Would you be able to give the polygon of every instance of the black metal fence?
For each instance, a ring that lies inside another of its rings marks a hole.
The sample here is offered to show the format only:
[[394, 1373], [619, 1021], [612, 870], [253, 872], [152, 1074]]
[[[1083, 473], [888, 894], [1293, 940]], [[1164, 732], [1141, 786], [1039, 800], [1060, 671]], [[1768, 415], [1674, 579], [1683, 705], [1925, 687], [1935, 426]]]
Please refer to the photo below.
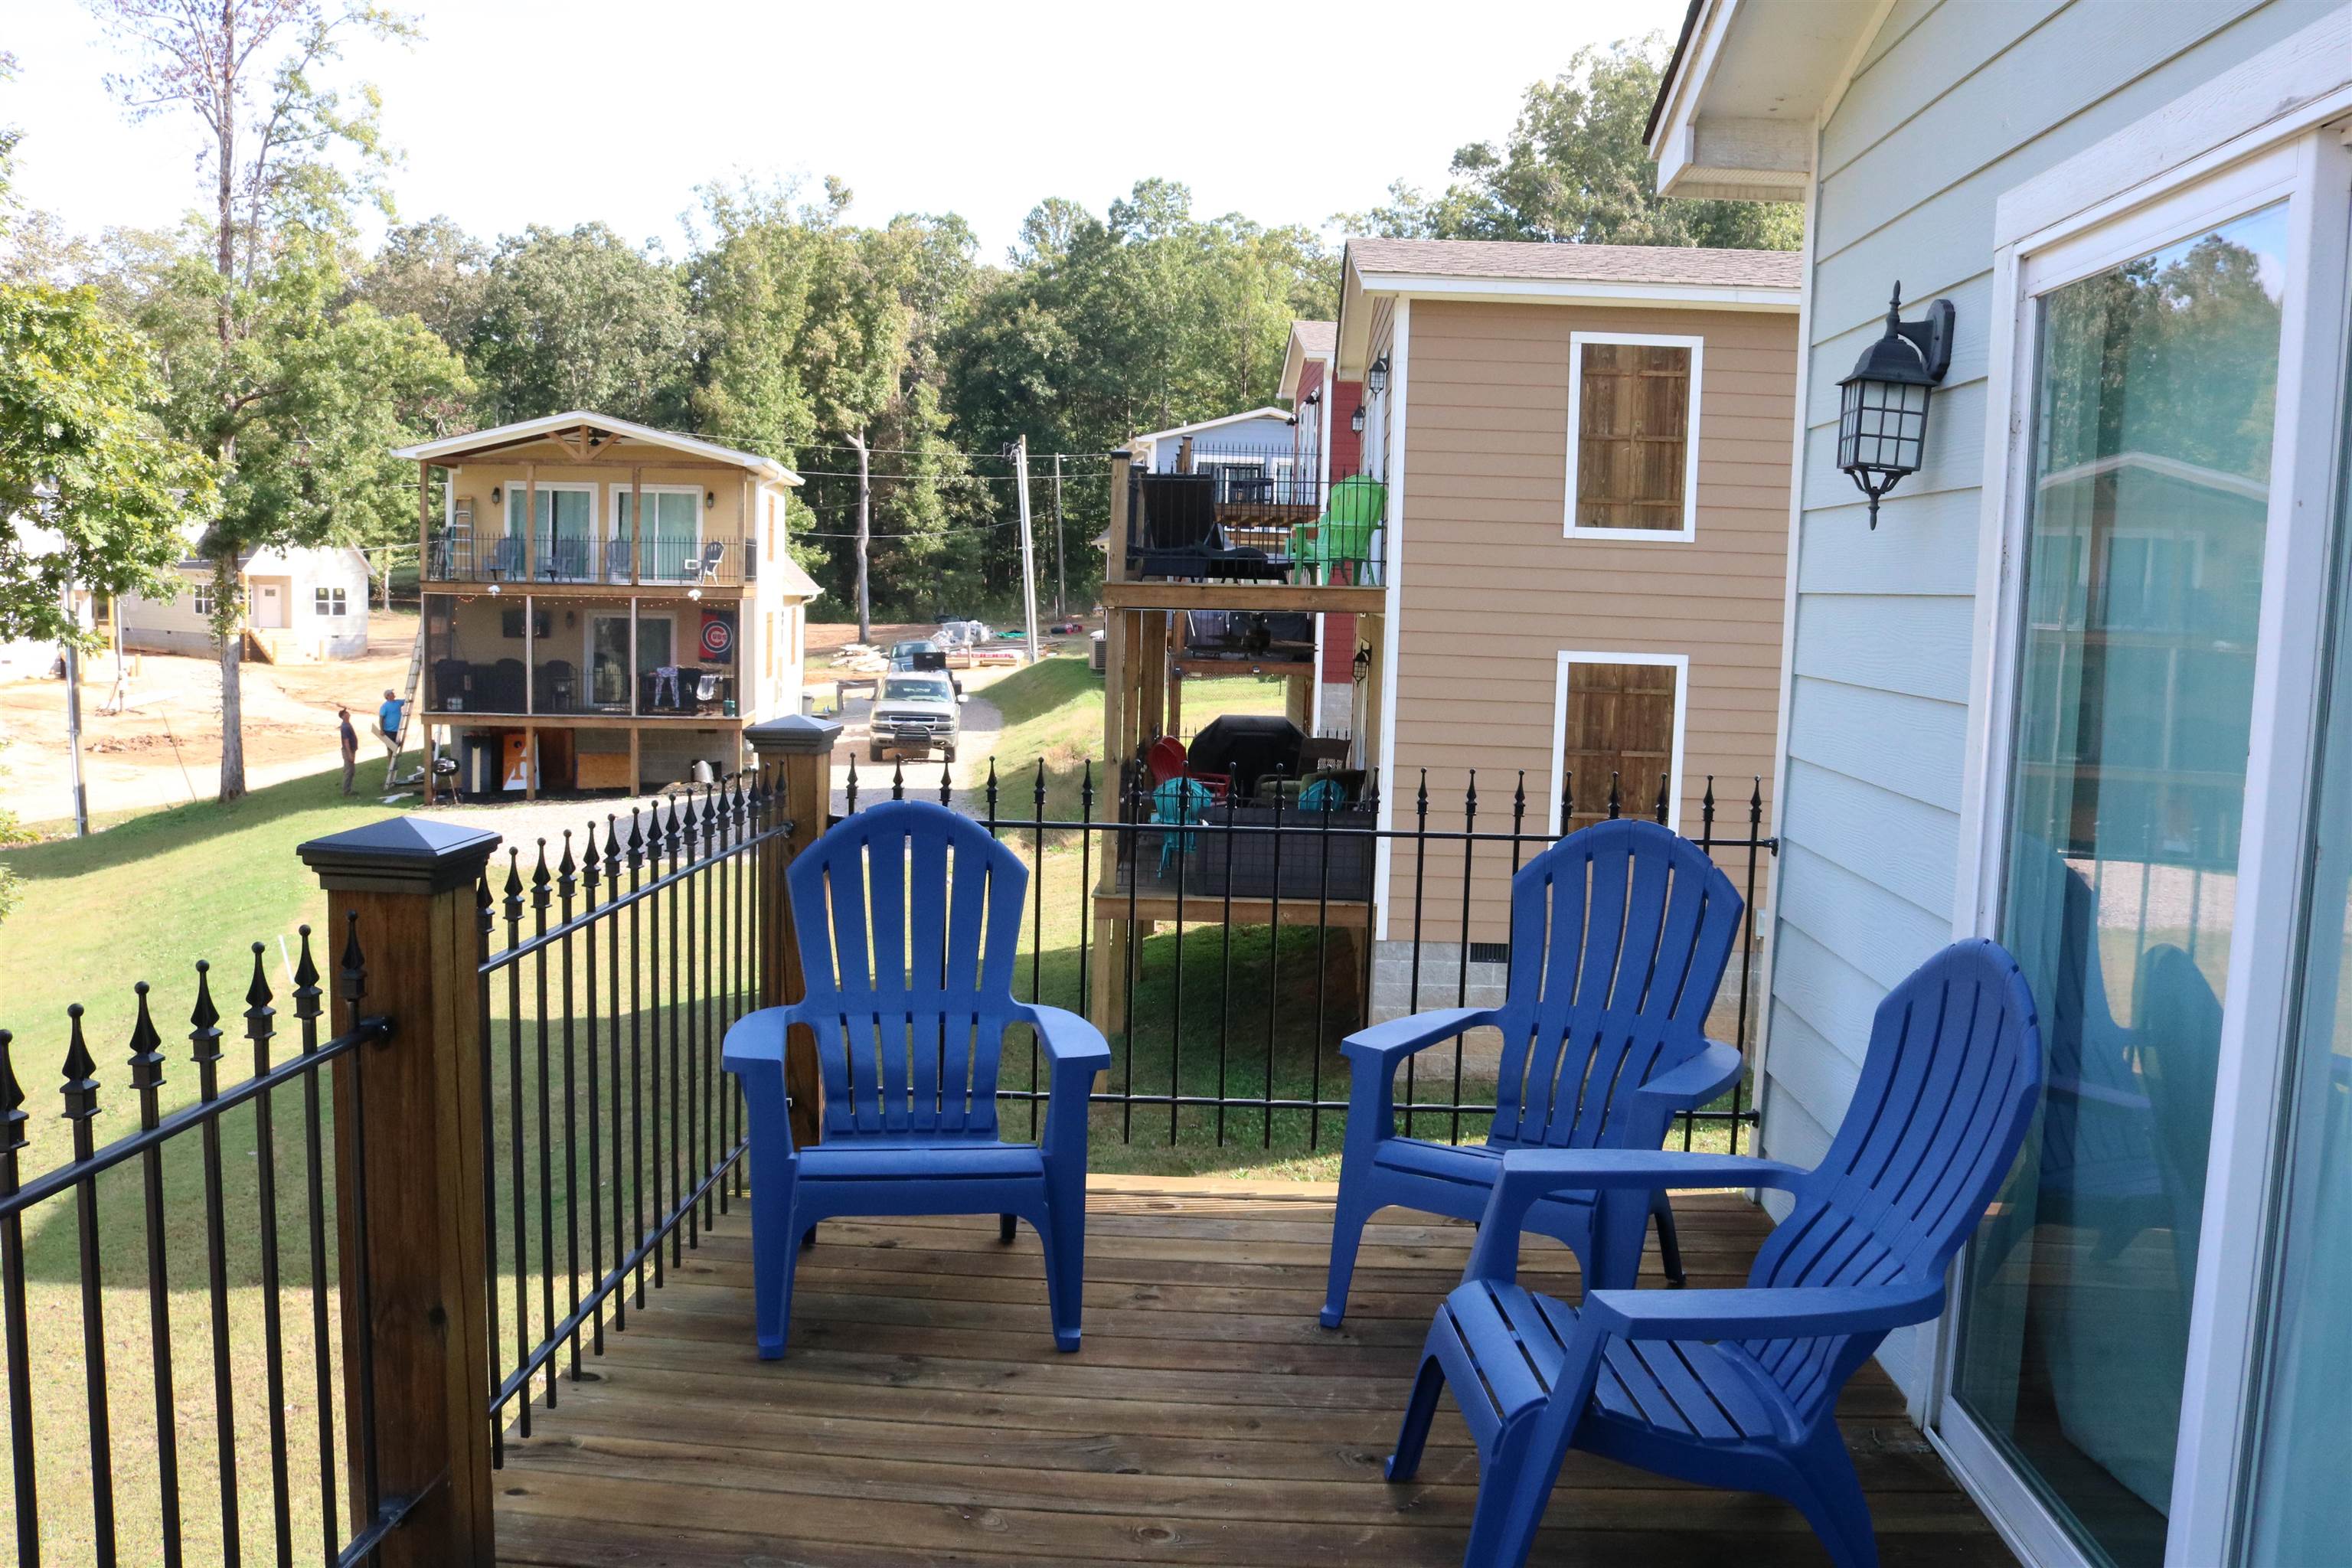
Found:
[[[60, 1089], [71, 1157], [27, 1181], [19, 1178], [31, 1122], [7, 1031], [0, 1031], [0, 1307], [5, 1307], [13, 1530], [19, 1563], [364, 1562], [428, 1491], [388, 1498], [378, 1484], [370, 1281], [338, 1281], [340, 1236], [364, 1233], [369, 1207], [363, 1157], [339, 1174], [323, 1080], [331, 1065], [391, 1036], [386, 1019], [362, 1016], [350, 1032], [321, 1039], [324, 994], [306, 925], [292, 981], [295, 1050], [279, 1061], [281, 1025], [258, 942], [241, 1017], [252, 1076], [224, 1088], [225, 1029], [206, 964], [198, 963], [188, 1036], [198, 1085], [194, 1102], [166, 1114], [160, 1110], [170, 1063], [142, 982], [127, 1063], [139, 1128], [100, 1147], [101, 1071], [73, 1006]], [[354, 1007], [369, 994], [369, 973], [354, 931], [338, 958], [337, 994]], [[184, 1424], [179, 1399], [200, 1388], [206, 1418]], [[144, 1298], [143, 1348], [138, 1329], [119, 1320], [131, 1297]], [[79, 1364], [79, 1401], [58, 1373]]]
[[510, 846], [499, 889], [486, 872], [478, 888], [488, 1339], [502, 1363], [491, 1368], [488, 1404], [499, 1462], [509, 1417], [529, 1437], [533, 1399], [556, 1406], [561, 1382], [581, 1377], [583, 1339], [592, 1356], [655, 1287], [742, 1189], [740, 1164], [746, 1145], [740, 1098], [719, 1067], [725, 1028], [761, 1003], [758, 851], [787, 830], [772, 780], [749, 774], [616, 816], [525, 854]]
[[[380, 1481], [363, 1072], [333, 1073], [345, 1128], [325, 1087], [329, 1067], [392, 1037], [404, 975], [371, 976], [353, 921], [332, 980], [352, 1026], [331, 1039], [308, 927], [289, 976], [296, 1039], [289, 1055], [259, 944], [241, 1014], [251, 1076], [225, 1086], [225, 1020], [199, 963], [189, 1019], [195, 1097], [166, 1112], [166, 1057], [143, 984], [128, 1049], [137, 1128], [99, 1143], [100, 1071], [72, 1008], [52, 1169], [24, 1180], [30, 1120], [9, 1036], [0, 1031], [0, 1267], [15, 1539], [20, 1562], [365, 1561], [446, 1478], [391, 1497]], [[1115, 1045], [1108, 1083], [1094, 1095], [1097, 1165], [1192, 1169], [1254, 1143], [1258, 1163], [1331, 1158], [1348, 1110], [1340, 1039], [1371, 1017], [1485, 1001], [1509, 961], [1508, 878], [1580, 815], [1571, 778], [1553, 815], [1516, 774], [1507, 802], [1482, 800], [1475, 773], [1442, 802], [1423, 775], [1381, 821], [1377, 779], [1153, 784], [1132, 767], [1100, 789], [1093, 763], [1057, 772], [1041, 761], [1016, 787], [997, 779], [959, 796], [943, 768], [933, 797], [975, 816], [1032, 868], [1021, 991], [1097, 1017]], [[537, 1401], [551, 1405], [743, 1193], [744, 1110], [719, 1062], [726, 1027], [773, 993], [763, 921], [791, 827], [775, 777], [746, 774], [509, 854], [475, 885], [486, 1359], [480, 1388], [497, 1462], [509, 1425], [527, 1437]], [[1758, 889], [1777, 841], [1764, 831], [1761, 786], [1725, 811], [1708, 784], [1696, 837], [1742, 887], [1750, 913], [1710, 1032], [1748, 1049], [1752, 1035]], [[1410, 1061], [1396, 1103], [1407, 1131], [1459, 1141], [1479, 1138], [1494, 1108], [1490, 1048], [1470, 1034]], [[1035, 1134], [1045, 1093], [1037, 1055], [1014, 1039], [1000, 1087], [1009, 1135]], [[1744, 1086], [1683, 1120], [1678, 1138], [1737, 1149], [1753, 1116]], [[852, 765], [839, 805], [849, 814], [879, 794]], [[887, 795], [928, 794], [898, 767]], [[1664, 784], [1643, 809], [1670, 816]], [[1612, 779], [1605, 815], [1627, 805]]]
[[[1564, 779], [1556, 818], [1517, 773], [1506, 801], [1482, 800], [1474, 770], [1457, 799], [1439, 800], [1423, 772], [1381, 827], [1377, 777], [1367, 777], [1343, 799], [1315, 799], [1311, 782], [1192, 777], [1155, 785], [1135, 767], [1099, 791], [1093, 763], [1055, 773], [1043, 761], [1009, 788], [992, 767], [982, 786], [961, 805], [1022, 853], [1032, 871], [1024, 996], [1092, 1016], [1114, 1046], [1109, 1084], [1093, 1100], [1116, 1109], [1117, 1141], [1218, 1150], [1243, 1140], [1286, 1156], [1335, 1152], [1349, 1101], [1340, 1040], [1370, 1021], [1436, 1007], [1498, 1003], [1510, 953], [1508, 881], [1521, 865], [1582, 817], [1572, 774]], [[1695, 841], [1724, 868], [1748, 905], [1740, 939], [1708, 1026], [1716, 1037], [1750, 1052], [1757, 1021], [1759, 895], [1779, 840], [1767, 832], [1760, 778], [1741, 801], [1720, 803], [1710, 776], [1700, 796]], [[1471, 1035], [1407, 1060], [1396, 1103], [1407, 1131], [1457, 1142], [1482, 1137], [1494, 1110], [1495, 1041]], [[1757, 1115], [1745, 1079], [1718, 1103], [1681, 1116], [1676, 1134], [1686, 1149], [1703, 1136], [1734, 1152]], [[958, 806], [948, 772], [910, 784], [903, 763], [878, 790], [852, 764], [839, 805], [845, 815], [879, 796], [925, 795]], [[1033, 1137], [1043, 1098], [1035, 1053], [1009, 1047], [1000, 1098], [1026, 1104]], [[1667, 780], [1633, 807], [1663, 824], [1673, 816]], [[1632, 803], [1614, 774], [1599, 811], [1614, 819]], [[1378, 906], [1382, 860], [1394, 898]]]

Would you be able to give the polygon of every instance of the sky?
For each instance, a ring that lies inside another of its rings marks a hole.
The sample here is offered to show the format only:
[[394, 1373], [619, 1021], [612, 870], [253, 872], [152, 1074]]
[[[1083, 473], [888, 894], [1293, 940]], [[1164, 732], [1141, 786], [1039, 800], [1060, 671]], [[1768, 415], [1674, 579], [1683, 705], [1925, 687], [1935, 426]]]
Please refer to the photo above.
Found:
[[[1187, 183], [1198, 212], [1320, 226], [1332, 213], [1372, 207], [1394, 178], [1440, 187], [1454, 147], [1506, 135], [1526, 85], [1561, 69], [1580, 47], [1679, 26], [1684, 0], [1576, 0], [1523, 6], [1354, 4], [1171, 6], [1158, 12], [1097, 5], [760, 4], [760, 0], [568, 0], [561, 6], [509, 0], [394, 0], [420, 17], [425, 40], [414, 49], [370, 43], [353, 48], [338, 80], [373, 79], [383, 92], [385, 130], [405, 156], [391, 183], [404, 221], [446, 213], [484, 237], [602, 218], [625, 237], [681, 252], [695, 187], [719, 179], [797, 180], [811, 192], [836, 174], [855, 191], [854, 220], [879, 224], [897, 212], [959, 212], [975, 227], [984, 259], [1001, 259], [1028, 210], [1045, 195], [1070, 196], [1097, 213], [1147, 175]], [[201, 198], [194, 164], [202, 133], [190, 111], [132, 125], [101, 86], [121, 60], [87, 9], [70, 0], [0, 0], [0, 46], [19, 57], [18, 79], [0, 88], [0, 121], [21, 128], [16, 195], [78, 232], [168, 226]]]

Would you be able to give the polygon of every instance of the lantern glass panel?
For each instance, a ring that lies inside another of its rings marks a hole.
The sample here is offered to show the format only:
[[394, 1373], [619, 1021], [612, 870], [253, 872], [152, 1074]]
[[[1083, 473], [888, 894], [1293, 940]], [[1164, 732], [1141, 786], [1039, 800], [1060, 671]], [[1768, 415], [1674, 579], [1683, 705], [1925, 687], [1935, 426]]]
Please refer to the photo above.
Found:
[[1838, 465], [1843, 469], [1864, 468], [1899, 474], [1916, 473], [1922, 464], [1929, 387], [1920, 384], [1858, 379], [1843, 386]]

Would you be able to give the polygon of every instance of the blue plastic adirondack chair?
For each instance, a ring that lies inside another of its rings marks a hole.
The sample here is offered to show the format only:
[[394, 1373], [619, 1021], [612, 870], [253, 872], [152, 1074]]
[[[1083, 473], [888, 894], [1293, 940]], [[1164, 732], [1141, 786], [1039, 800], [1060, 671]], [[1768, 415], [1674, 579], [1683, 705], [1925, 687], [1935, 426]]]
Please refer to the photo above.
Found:
[[[1481, 1453], [1482, 1473], [1465, 1563], [1475, 1568], [1515, 1568], [1523, 1561], [1570, 1446], [1690, 1482], [1778, 1494], [1803, 1511], [1840, 1568], [1872, 1568], [1878, 1561], [1867, 1505], [1833, 1415], [1839, 1391], [1893, 1328], [1933, 1319], [1942, 1310], [1946, 1269], [2011, 1166], [2034, 1110], [2042, 1079], [2041, 1037], [2032, 1000], [2014, 958], [1995, 943], [1955, 943], [1913, 973], [1880, 1005], [1856, 1093], [1825, 1159], [1812, 1171], [1751, 1157], [1601, 1151], [1517, 1152], [1507, 1156], [1464, 1278], [1436, 1314], [1387, 1475], [1399, 1481], [1415, 1474], [1441, 1387], [1452, 1386]], [[1676, 1292], [1594, 1289], [1575, 1308], [1515, 1283], [1517, 1233], [1530, 1205], [1566, 1190], [1600, 1194], [1596, 1223], [1605, 1232], [1644, 1226], [1647, 1194], [1661, 1186], [1764, 1186], [1788, 1191], [1795, 1205], [1761, 1247], [1745, 1289]]]
[[[1079, 1346], [1088, 1102], [1095, 1073], [1110, 1061], [1103, 1036], [1076, 1014], [1014, 1001], [1011, 989], [1028, 873], [1014, 854], [972, 820], [934, 804], [908, 801], [872, 806], [834, 826], [792, 863], [786, 878], [807, 990], [800, 1003], [749, 1014], [726, 1033], [722, 1062], [740, 1080], [749, 1112], [757, 1345], [762, 1359], [784, 1354], [794, 1268], [802, 1239], [819, 1221], [838, 1216], [997, 1213], [1027, 1219], [1042, 1237], [1055, 1342], [1066, 1352]], [[999, 1137], [996, 1090], [1003, 1032], [1015, 1022], [1030, 1025], [1051, 1065], [1047, 1110], [1040, 1144], [1011, 1143]], [[795, 1149], [787, 1114], [784, 1058], [787, 1027], [797, 1023], [814, 1031], [823, 1081], [822, 1141]]]
[[[1362, 1029], [1342, 1043], [1352, 1074], [1323, 1326], [1339, 1326], [1363, 1227], [1374, 1211], [1391, 1205], [1476, 1220], [1510, 1150], [1550, 1148], [1659, 1149], [1675, 1112], [1705, 1105], [1734, 1082], [1742, 1066], [1738, 1052], [1703, 1036], [1744, 908], [1731, 882], [1697, 846], [1653, 822], [1614, 819], [1573, 833], [1525, 865], [1513, 879], [1510, 961], [1502, 1006], [1429, 1011]], [[1496, 1114], [1484, 1145], [1449, 1145], [1399, 1135], [1393, 1130], [1394, 1076], [1403, 1058], [1469, 1029], [1489, 1026], [1502, 1034]], [[1643, 1233], [1636, 1228], [1607, 1257], [1591, 1247], [1591, 1195], [1567, 1193], [1535, 1207], [1527, 1225], [1571, 1247], [1588, 1280], [1631, 1286], [1638, 1269]], [[1653, 1200], [1669, 1277], [1681, 1280], [1669, 1207], [1662, 1193]]]

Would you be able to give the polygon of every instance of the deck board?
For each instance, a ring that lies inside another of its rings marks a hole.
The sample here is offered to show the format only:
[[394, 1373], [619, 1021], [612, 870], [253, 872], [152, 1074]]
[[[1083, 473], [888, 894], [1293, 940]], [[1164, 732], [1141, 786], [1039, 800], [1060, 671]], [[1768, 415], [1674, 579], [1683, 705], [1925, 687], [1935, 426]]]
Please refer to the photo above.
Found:
[[[1417, 1482], [1392, 1488], [1379, 1478], [1431, 1310], [1461, 1274], [1472, 1229], [1394, 1210], [1368, 1232], [1347, 1327], [1327, 1333], [1315, 1323], [1331, 1214], [1328, 1185], [1129, 1177], [1098, 1179], [1090, 1192], [1086, 1346], [1073, 1357], [1051, 1350], [1038, 1242], [1027, 1229], [1008, 1247], [989, 1218], [829, 1223], [801, 1267], [790, 1357], [765, 1364], [751, 1355], [748, 1227], [740, 1207], [710, 1229], [648, 1302], [521, 1436], [511, 1426], [497, 1486], [501, 1562], [583, 1568], [822, 1565], [1191, 1563], [1229, 1568], [1458, 1563], [1475, 1496], [1476, 1458], [1449, 1399]], [[1579, 1453], [1565, 1467], [1533, 1564], [1822, 1564], [1826, 1558], [1795, 1511], [1768, 1498], [1691, 1489]], [[1898, 1393], [1873, 1368], [1849, 1387], [1839, 1417], [1873, 1500], [1885, 1566], [2004, 1564], [2012, 1560], [1904, 1415]], [[1678, 1198], [1681, 1239], [1694, 1286], [1737, 1284], [1766, 1225], [1758, 1211], [1726, 1194]], [[1573, 1295], [1573, 1267], [1563, 1248], [1535, 1242], [1525, 1272], [1531, 1284]]]

